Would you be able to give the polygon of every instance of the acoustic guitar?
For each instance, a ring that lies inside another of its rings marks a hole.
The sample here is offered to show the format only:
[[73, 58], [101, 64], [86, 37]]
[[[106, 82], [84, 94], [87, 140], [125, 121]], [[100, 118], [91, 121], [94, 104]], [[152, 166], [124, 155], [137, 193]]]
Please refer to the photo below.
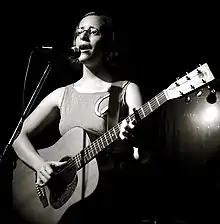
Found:
[[[91, 142], [89, 136], [82, 128], [77, 127], [72, 129], [60, 138], [56, 143], [51, 146], [46, 148], [38, 149], [39, 154], [46, 160], [61, 161], [67, 161], [65, 165], [54, 169], [53, 175], [45, 187], [41, 187], [36, 184], [36, 172], [29, 167], [18, 158], [16, 162], [16, 166], [13, 172], [12, 188], [13, 190], [13, 205], [15, 209], [23, 219], [33, 224], [57, 224], [61, 218], [69, 207], [92, 194], [97, 186], [99, 178], [99, 172], [96, 157], [97, 154], [109, 146], [119, 138], [120, 125], [121, 121], [105, 133]], [[162, 91], [126, 118], [127, 121], [133, 120], [136, 115], [142, 120], [167, 101], [172, 99], [181, 97], [212, 81], [214, 77], [207, 63], [205, 63], [171, 84], [168, 88]]]

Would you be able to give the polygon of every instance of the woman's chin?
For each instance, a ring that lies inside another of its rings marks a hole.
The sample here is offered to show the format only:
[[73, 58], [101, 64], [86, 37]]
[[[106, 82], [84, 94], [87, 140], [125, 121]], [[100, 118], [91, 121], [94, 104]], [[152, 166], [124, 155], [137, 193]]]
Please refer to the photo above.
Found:
[[81, 52], [81, 54], [79, 58], [77, 59], [82, 62], [90, 59], [91, 54], [89, 54], [85, 52]]

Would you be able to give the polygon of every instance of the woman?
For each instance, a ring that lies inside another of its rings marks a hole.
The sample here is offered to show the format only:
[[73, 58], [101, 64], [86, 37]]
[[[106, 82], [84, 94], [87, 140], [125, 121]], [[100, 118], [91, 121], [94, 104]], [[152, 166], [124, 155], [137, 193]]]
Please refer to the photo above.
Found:
[[[125, 117], [132, 113], [134, 108], [138, 109], [142, 104], [142, 99], [139, 87], [134, 83], [120, 80], [111, 72], [113, 71], [109, 65], [111, 60], [114, 35], [110, 18], [96, 13], [87, 13], [81, 20], [77, 26], [73, 44], [80, 49], [80, 55], [78, 60], [82, 65], [82, 77], [76, 82], [67, 86], [58, 88], [48, 95], [42, 101], [24, 122], [23, 127], [19, 135], [13, 144], [14, 149], [19, 158], [35, 170], [37, 174], [37, 183], [44, 186], [50, 178], [53, 172], [53, 166], [61, 166], [66, 162], [50, 161], [45, 161], [36, 151], [31, 141], [31, 137], [40, 130], [41, 130], [53, 121], [60, 116], [60, 120], [59, 127], [61, 135], [63, 135], [75, 126], [80, 126], [96, 135], [100, 135], [106, 132], [106, 119], [105, 119], [109, 97], [108, 92], [114, 82], [122, 81], [122, 97], [121, 110], [123, 113], [120, 118]], [[121, 140], [128, 139], [132, 134], [131, 130], [135, 127], [135, 122], [123, 122], [120, 128], [120, 132], [119, 136]], [[137, 158], [137, 148], [134, 148], [134, 157]]]

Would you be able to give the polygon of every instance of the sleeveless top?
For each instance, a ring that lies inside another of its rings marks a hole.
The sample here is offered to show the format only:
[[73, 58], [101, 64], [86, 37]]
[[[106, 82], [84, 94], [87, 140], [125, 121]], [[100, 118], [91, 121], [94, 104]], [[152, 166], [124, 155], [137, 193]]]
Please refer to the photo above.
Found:
[[[107, 118], [109, 98], [110, 94], [109, 91], [105, 92], [89, 93], [83, 93], [79, 92], [74, 88], [73, 83], [65, 87], [64, 95], [61, 103], [60, 112], [61, 120], [60, 118], [59, 128], [60, 134], [63, 135], [71, 129], [77, 126], [84, 128], [87, 132], [96, 135], [97, 137], [103, 134], [107, 131]], [[124, 83], [122, 83], [122, 92], [120, 102], [120, 106], [119, 121], [128, 116], [128, 109], [125, 103], [125, 92], [128, 85], [130, 81], [120, 81]]]

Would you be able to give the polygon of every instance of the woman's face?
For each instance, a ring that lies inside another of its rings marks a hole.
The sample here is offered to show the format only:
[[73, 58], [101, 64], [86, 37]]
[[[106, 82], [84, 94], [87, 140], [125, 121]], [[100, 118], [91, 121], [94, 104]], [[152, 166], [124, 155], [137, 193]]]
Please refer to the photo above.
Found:
[[83, 64], [99, 63], [101, 62], [104, 55], [104, 51], [103, 47], [101, 43], [102, 35], [100, 32], [100, 27], [101, 29], [102, 22], [99, 16], [94, 15], [90, 15], [82, 19], [76, 31], [76, 34], [75, 45], [80, 49], [81, 53], [80, 57], [78, 58]]

